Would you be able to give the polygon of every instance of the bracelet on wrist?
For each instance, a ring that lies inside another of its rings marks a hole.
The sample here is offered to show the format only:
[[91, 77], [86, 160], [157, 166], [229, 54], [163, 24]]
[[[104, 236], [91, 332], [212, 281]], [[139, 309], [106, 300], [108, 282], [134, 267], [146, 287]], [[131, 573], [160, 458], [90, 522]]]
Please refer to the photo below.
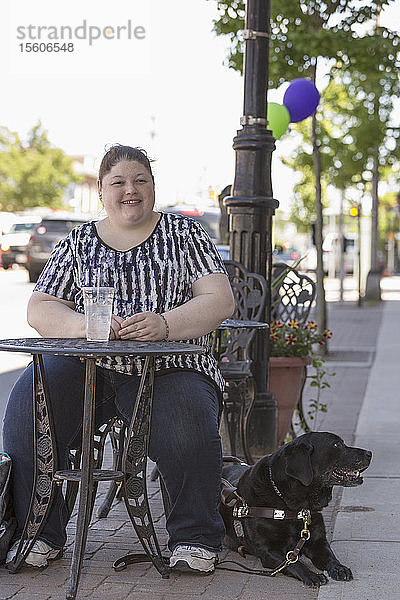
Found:
[[169, 339], [169, 333], [170, 335], [169, 326], [167, 320], [164, 315], [159, 313], [159, 315], [162, 319], [164, 323], [166, 332], [165, 333], [165, 337], [160, 341], [168, 341]]

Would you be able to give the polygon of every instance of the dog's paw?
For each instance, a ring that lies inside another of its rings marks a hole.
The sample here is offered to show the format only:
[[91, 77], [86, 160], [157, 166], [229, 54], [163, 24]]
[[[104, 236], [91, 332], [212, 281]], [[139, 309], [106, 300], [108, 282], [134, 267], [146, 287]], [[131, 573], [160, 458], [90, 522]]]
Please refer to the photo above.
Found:
[[311, 571], [307, 575], [303, 575], [302, 578], [303, 583], [308, 587], [317, 588], [328, 583], [328, 579], [325, 575], [321, 573], [316, 573]]
[[339, 563], [327, 569], [327, 571], [329, 576], [333, 579], [339, 581], [349, 581], [353, 579], [352, 571], [347, 567]]

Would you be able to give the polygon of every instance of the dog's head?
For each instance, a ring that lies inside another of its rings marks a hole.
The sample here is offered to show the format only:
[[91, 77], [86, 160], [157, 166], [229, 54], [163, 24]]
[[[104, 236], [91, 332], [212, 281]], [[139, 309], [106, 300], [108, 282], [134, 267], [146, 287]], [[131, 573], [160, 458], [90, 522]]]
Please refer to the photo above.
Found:
[[372, 456], [372, 452], [363, 449], [347, 446], [339, 436], [326, 432], [312, 432], [303, 435], [282, 447], [281, 451], [286, 475], [299, 481], [305, 486], [309, 486], [312, 482], [317, 483], [325, 487], [331, 487], [335, 485], [350, 487], [360, 485], [364, 482], [360, 474], [369, 466]]

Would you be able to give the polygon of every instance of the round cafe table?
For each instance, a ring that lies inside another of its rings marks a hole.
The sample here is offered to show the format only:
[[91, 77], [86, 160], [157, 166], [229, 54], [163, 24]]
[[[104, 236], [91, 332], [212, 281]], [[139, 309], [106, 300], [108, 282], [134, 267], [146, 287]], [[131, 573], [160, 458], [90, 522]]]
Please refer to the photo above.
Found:
[[[0, 351], [20, 352], [33, 354], [34, 463], [35, 469], [31, 502], [17, 554], [10, 570], [14, 572], [18, 571], [40, 533], [53, 499], [55, 487], [65, 481], [75, 481], [80, 483], [80, 492], [75, 541], [72, 559], [69, 584], [66, 596], [69, 600], [76, 596], [89, 525], [98, 481], [115, 481], [123, 485], [123, 496], [130, 519], [149, 560], [151, 560], [164, 579], [169, 576], [169, 568], [162, 556], [153, 523], [147, 494], [146, 479], [147, 452], [150, 431], [155, 365], [155, 358], [166, 355], [204, 353], [202, 346], [177, 342], [150, 342], [120, 341], [96, 342], [72, 338], [0, 339]], [[106, 356], [131, 356], [143, 358], [143, 367], [138, 391], [124, 449], [121, 471], [97, 469], [94, 456], [94, 418], [96, 359]], [[47, 386], [42, 357], [45, 354], [80, 357], [85, 363], [85, 377], [81, 468], [69, 471], [58, 471], [50, 404], [48, 399]]]

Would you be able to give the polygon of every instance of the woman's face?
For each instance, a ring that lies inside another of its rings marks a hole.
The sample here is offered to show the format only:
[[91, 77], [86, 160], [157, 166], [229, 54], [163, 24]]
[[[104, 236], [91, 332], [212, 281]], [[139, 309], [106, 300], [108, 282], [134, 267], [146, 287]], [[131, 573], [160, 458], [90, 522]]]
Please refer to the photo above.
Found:
[[147, 169], [141, 164], [135, 161], [121, 161], [114, 166], [103, 178], [102, 185], [98, 182], [99, 189], [102, 194], [102, 201], [110, 222], [112, 225], [124, 227], [144, 225], [152, 219], [154, 203], [154, 186], [151, 175]]

